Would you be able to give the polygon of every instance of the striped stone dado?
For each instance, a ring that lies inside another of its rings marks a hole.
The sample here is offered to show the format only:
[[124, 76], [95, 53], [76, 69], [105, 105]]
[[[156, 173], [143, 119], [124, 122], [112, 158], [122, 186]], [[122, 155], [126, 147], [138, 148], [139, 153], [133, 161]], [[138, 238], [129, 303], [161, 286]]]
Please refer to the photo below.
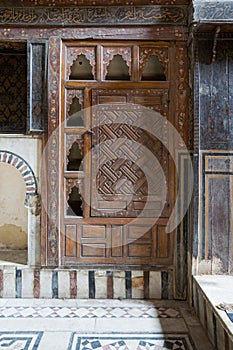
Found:
[[23, 158], [16, 154], [8, 151], [2, 150], [0, 150], [0, 162], [8, 163], [18, 169], [22, 176], [25, 182], [26, 188], [26, 194], [29, 195], [35, 195], [37, 192], [37, 184], [35, 176], [33, 171], [29, 165]]
[[115, 271], [93, 270], [76, 270], [54, 269], [55, 270], [25, 268], [21, 269], [9, 266], [4, 266], [0, 271], [0, 298], [54, 298], [61, 299], [65, 298], [78, 299], [100, 299], [104, 298], [113, 299], [173, 299], [173, 294], [172, 271]]

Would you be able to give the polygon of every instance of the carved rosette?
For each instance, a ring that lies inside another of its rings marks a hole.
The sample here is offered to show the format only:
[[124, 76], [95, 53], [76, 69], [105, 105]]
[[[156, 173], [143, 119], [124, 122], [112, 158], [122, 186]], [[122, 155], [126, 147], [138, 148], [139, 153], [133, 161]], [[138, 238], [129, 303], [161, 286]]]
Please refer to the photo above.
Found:
[[81, 153], [83, 157], [84, 151], [84, 142], [83, 137], [82, 135], [74, 134], [67, 134], [66, 137], [66, 166], [68, 163], [68, 158], [70, 150], [72, 146], [76, 141], [78, 145]]
[[67, 90], [66, 93], [66, 120], [68, 120], [70, 116], [69, 114], [70, 108], [75, 97], [79, 100], [79, 105], [80, 103], [82, 110], [84, 107], [84, 95], [83, 90]]
[[164, 68], [164, 72], [166, 77], [166, 80], [168, 80], [168, 48], [162, 47], [142, 47], [140, 48], [139, 59], [139, 67], [140, 77], [142, 76], [142, 72], [146, 62], [150, 59], [151, 56], [157, 56], [158, 60], [160, 61]]
[[71, 73], [71, 67], [76, 60], [79, 55], [83, 54], [87, 59], [90, 63], [92, 67], [92, 72], [95, 79], [96, 73], [96, 48], [94, 47], [68, 47], [67, 50], [66, 72], [66, 77], [68, 80]]
[[187, 50], [185, 46], [178, 46], [176, 50], [176, 91], [177, 91], [176, 96], [176, 113], [175, 113], [178, 123], [177, 127], [183, 139], [187, 145], [187, 133], [184, 131], [187, 125], [188, 117], [188, 80], [187, 71], [188, 73], [187, 64]]
[[126, 63], [129, 68], [129, 75], [131, 76], [132, 67], [131, 65], [132, 55], [131, 51], [131, 47], [104, 47], [103, 50], [103, 77], [105, 80], [107, 73], [107, 68], [114, 56], [119, 55], [121, 56]]
[[48, 175], [47, 187], [48, 191], [47, 198], [47, 211], [48, 225], [47, 230], [48, 234], [47, 239], [47, 265], [54, 266], [58, 264], [58, 229], [59, 221], [58, 217], [59, 189], [59, 127], [58, 129], [59, 121], [59, 106], [58, 102], [59, 100], [60, 64], [60, 38], [56, 37], [51, 37], [49, 40], [49, 55], [48, 60], [49, 64], [48, 77], [49, 94], [48, 99], [49, 103], [48, 108], [49, 117], [48, 122], [48, 136], [49, 134], [48, 149], [49, 159], [47, 162]]

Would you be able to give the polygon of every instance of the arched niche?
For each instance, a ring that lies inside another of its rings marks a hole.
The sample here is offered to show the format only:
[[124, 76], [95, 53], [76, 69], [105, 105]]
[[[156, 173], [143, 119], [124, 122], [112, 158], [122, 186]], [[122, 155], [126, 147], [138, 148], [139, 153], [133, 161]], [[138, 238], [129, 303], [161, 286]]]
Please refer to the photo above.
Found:
[[69, 78], [71, 80], [92, 80], [94, 79], [93, 72], [93, 68], [90, 63], [90, 62], [84, 54], [80, 54], [74, 62], [71, 67], [71, 72]]
[[67, 211], [67, 215], [70, 216], [75, 216], [82, 217], [83, 215], [83, 211], [82, 207], [83, 203], [82, 202], [82, 198], [77, 187], [78, 186], [75, 186], [71, 188], [67, 202], [68, 206]]
[[106, 80], [124, 80], [129, 81], [130, 79], [129, 68], [126, 62], [120, 54], [116, 54], [111, 61], [110, 61], [108, 66], [107, 67], [107, 73], [105, 79]]
[[151, 55], [145, 63], [142, 69], [141, 80], [142, 81], [166, 81], [166, 78], [163, 65], [159, 60], [157, 56], [155, 55]]
[[[26, 233], [27, 237], [27, 244], [24, 243], [25, 248], [29, 247], [27, 257], [25, 257], [25, 261], [31, 266], [36, 266], [40, 265], [40, 206], [40, 199], [37, 192], [37, 182], [33, 171], [28, 163], [23, 158], [16, 154], [5, 150], [0, 150], [0, 164], [4, 171], [0, 173], [4, 178], [0, 180], [1, 185], [1, 199], [3, 199], [2, 207], [4, 206], [5, 214], [9, 216], [8, 231], [12, 229], [12, 235], [17, 233], [18, 228], [22, 228], [22, 232]], [[16, 219], [23, 215], [24, 215], [24, 225], [17, 225], [20, 219]], [[18, 214], [12, 216], [10, 213], [13, 214], [13, 209], [17, 211]], [[2, 195], [7, 190], [7, 200]], [[10, 262], [19, 263], [18, 261], [12, 261]], [[18, 192], [20, 189], [20, 198]], [[3, 210], [0, 214], [3, 215]], [[11, 190], [13, 193], [9, 194]], [[10, 200], [11, 204], [7, 202]]]
[[84, 127], [83, 114], [81, 113], [82, 107], [82, 106], [78, 98], [78, 97], [75, 96], [73, 99], [68, 112], [68, 116], [67, 121], [66, 123], [68, 127]]
[[82, 171], [83, 169], [82, 163], [83, 155], [81, 147], [80, 142], [75, 141], [72, 145], [69, 151], [69, 153], [67, 157], [68, 158], [67, 169], [69, 171]]

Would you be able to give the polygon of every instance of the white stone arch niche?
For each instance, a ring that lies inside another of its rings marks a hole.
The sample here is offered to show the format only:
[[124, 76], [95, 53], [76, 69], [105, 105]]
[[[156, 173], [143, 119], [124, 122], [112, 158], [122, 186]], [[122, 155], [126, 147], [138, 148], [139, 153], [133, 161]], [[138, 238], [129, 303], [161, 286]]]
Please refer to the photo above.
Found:
[[10, 151], [4, 150], [0, 150], [0, 162], [8, 164], [16, 168], [22, 176], [25, 183], [25, 207], [27, 208], [28, 216], [28, 265], [33, 267], [34, 266], [40, 266], [40, 197], [38, 193], [38, 189], [37, 182], [35, 175], [32, 169], [28, 163], [22, 157], [17, 154]]

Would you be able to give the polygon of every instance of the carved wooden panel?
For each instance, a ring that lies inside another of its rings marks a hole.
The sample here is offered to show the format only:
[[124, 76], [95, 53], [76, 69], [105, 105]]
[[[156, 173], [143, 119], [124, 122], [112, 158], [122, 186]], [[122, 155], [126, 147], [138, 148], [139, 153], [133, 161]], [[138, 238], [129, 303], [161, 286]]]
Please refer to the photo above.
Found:
[[146, 263], [157, 262], [165, 265], [172, 263], [173, 253], [172, 249], [173, 245], [173, 240], [172, 235], [165, 232], [166, 225], [166, 221], [160, 219], [157, 224], [152, 227], [145, 223], [141, 225], [130, 225], [126, 226], [117, 224], [113, 225], [97, 224], [65, 224], [64, 259], [67, 263], [74, 261], [79, 260], [79, 264], [90, 262], [117, 262]]
[[[97, 149], [92, 158], [92, 174], [93, 180], [92, 203], [91, 215], [96, 216], [110, 216], [125, 217], [137, 216], [144, 208], [148, 198], [148, 181], [150, 181], [150, 200], [151, 202], [144, 211], [144, 215], [149, 216], [157, 216], [162, 208], [162, 196], [163, 180], [159, 177], [160, 167], [146, 157], [144, 159], [141, 150], [141, 144], [152, 152], [161, 165], [166, 176], [167, 181], [169, 181], [168, 168], [169, 159], [164, 147], [159, 140], [151, 136], [141, 128], [135, 126], [138, 121], [138, 109], [137, 105], [104, 105], [100, 105], [92, 114], [93, 124], [98, 126], [94, 132], [92, 139], [92, 145], [97, 146], [101, 143], [105, 143], [101, 150]], [[142, 103], [145, 100], [147, 106], [152, 105], [152, 109], [156, 105], [153, 96], [153, 90], [142, 90], [138, 89], [137, 91], [123, 90], [99, 90], [93, 91], [93, 104], [103, 96], [107, 96], [110, 102], [111, 92], [115, 95], [126, 96], [129, 102], [132, 98], [135, 103], [140, 98]], [[148, 167], [148, 162], [151, 162], [150, 167], [153, 168], [153, 176], [157, 177], [158, 181], [149, 180], [143, 171]], [[166, 95], [166, 90], [157, 92], [157, 102], [163, 100]], [[167, 112], [168, 102], [166, 101], [164, 105], [159, 105], [159, 109], [163, 109], [166, 116]], [[119, 117], [123, 112], [124, 118], [123, 123], [118, 124]], [[143, 116], [141, 116], [141, 124], [143, 127]], [[106, 209], [110, 210], [111, 214], [106, 213]], [[114, 138], [117, 139], [117, 143], [111, 140]], [[162, 91], [164, 94], [162, 98]], [[96, 175], [96, 168], [98, 171]]]

